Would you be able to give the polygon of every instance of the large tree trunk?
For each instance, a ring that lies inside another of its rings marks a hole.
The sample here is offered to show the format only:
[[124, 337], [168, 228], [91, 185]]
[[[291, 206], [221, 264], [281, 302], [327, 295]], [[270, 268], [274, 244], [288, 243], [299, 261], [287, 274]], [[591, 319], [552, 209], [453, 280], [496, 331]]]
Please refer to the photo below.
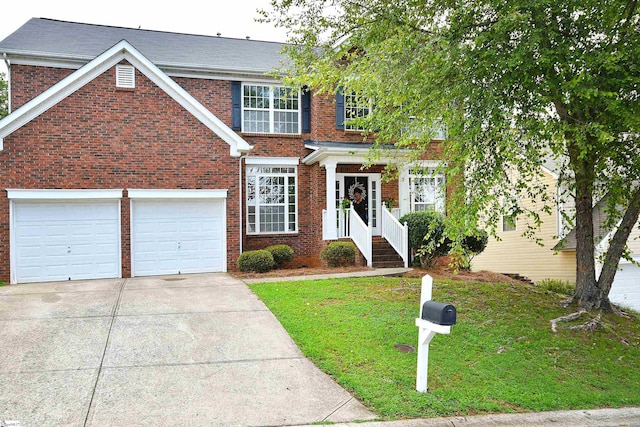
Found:
[[583, 168], [575, 168], [576, 178], [576, 197], [575, 201], [576, 209], [576, 286], [573, 301], [578, 303], [579, 306], [588, 310], [595, 308], [599, 303], [600, 293], [597, 288], [597, 284], [595, 274], [595, 252], [593, 218], [593, 181], [589, 179]]

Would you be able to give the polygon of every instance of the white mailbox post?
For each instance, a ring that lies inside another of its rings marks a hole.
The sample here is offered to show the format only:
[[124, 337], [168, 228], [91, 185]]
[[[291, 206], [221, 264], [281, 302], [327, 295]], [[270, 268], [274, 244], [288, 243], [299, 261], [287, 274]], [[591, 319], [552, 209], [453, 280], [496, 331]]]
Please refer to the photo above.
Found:
[[[427, 385], [428, 375], [428, 360], [429, 346], [430, 342], [436, 333], [449, 334], [451, 330], [451, 325], [444, 325], [435, 323], [424, 319], [423, 312], [424, 302], [431, 301], [432, 293], [433, 280], [431, 276], [425, 275], [422, 280], [420, 307], [420, 317], [416, 319], [416, 325], [419, 329], [418, 347], [417, 354], [417, 367], [416, 390], [420, 392], [426, 392], [428, 389]], [[455, 310], [454, 312], [454, 322], [455, 320]]]

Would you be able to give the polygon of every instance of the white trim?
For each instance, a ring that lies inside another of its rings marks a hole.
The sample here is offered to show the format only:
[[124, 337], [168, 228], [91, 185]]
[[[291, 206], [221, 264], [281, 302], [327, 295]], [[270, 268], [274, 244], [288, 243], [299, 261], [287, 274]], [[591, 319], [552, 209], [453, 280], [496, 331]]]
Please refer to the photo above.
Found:
[[559, 178], [559, 174], [558, 174], [554, 172], [550, 169], [544, 166], [540, 166], [543, 172], [548, 174], [549, 175], [555, 180], [557, 181]]
[[385, 165], [391, 162], [396, 162], [401, 163], [410, 157], [412, 150], [398, 149], [380, 149], [376, 153], [380, 156], [370, 156], [371, 148], [358, 147], [358, 143], [354, 143], [352, 147], [319, 147], [311, 143], [305, 144], [305, 148], [315, 151], [303, 158], [304, 165], [310, 165], [318, 163], [322, 166], [329, 164], [369, 163], [379, 165]]
[[221, 198], [226, 199], [228, 190], [224, 189], [207, 190], [191, 189], [128, 189], [128, 197], [131, 199], [219, 199]]
[[71, 74], [25, 104], [14, 112], [0, 121], [0, 150], [2, 139], [49, 109], [109, 69], [123, 60], [127, 61], [182, 106], [230, 146], [230, 156], [237, 157], [251, 150], [252, 146], [185, 90], [124, 39]]
[[16, 245], [16, 233], [14, 232], [15, 228], [15, 212], [14, 201], [10, 199], [9, 208], [9, 219], [10, 249], [10, 284], [17, 284], [17, 263], [15, 251]]
[[299, 157], [245, 157], [245, 165], [254, 165], [275, 166], [279, 165], [284, 166], [297, 166], [299, 163]]
[[7, 189], [7, 195], [9, 199], [16, 200], [50, 200], [93, 199], [122, 199], [123, 189]]

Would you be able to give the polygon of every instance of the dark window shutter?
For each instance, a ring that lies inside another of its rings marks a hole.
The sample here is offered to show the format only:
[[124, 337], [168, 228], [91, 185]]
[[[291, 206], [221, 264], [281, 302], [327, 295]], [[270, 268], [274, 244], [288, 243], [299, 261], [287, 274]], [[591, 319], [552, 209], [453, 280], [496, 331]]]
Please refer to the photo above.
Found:
[[302, 126], [301, 133], [307, 133], [311, 132], [311, 92], [305, 87], [302, 91], [301, 103], [302, 107]]
[[344, 130], [345, 107], [343, 89], [339, 88], [336, 94], [336, 129]]
[[240, 81], [232, 81], [232, 130], [241, 130], [241, 112], [242, 92], [241, 94], [242, 87]]

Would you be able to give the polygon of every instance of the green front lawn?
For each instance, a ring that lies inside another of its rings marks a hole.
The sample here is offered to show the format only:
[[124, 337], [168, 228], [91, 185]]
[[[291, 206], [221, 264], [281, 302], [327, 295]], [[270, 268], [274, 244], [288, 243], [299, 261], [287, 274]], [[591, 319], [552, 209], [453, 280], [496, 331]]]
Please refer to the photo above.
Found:
[[560, 324], [557, 335], [550, 330], [550, 320], [576, 310], [560, 307], [561, 295], [543, 292], [526, 284], [498, 284], [439, 281], [434, 282], [433, 299], [456, 305], [457, 321], [450, 335], [438, 335], [430, 342], [428, 394], [415, 392], [417, 353], [404, 353], [393, 348], [397, 344], [417, 345], [418, 328], [414, 324], [419, 312], [420, 279], [398, 278], [361, 278], [355, 279], [268, 283], [250, 286], [275, 314], [306, 356], [384, 419], [461, 415], [482, 413], [539, 411], [640, 405], [640, 317], [626, 318], [607, 315], [602, 318], [609, 327], [592, 333], [568, 329], [566, 324]]

